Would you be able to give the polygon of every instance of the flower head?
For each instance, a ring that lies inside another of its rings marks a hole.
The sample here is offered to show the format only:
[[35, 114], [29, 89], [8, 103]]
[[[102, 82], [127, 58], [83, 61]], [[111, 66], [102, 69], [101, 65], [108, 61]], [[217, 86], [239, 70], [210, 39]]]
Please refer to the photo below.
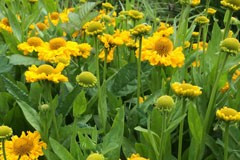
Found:
[[220, 45], [222, 51], [226, 52], [226, 53], [235, 55], [239, 53], [240, 51], [240, 45], [239, 41], [235, 38], [227, 38], [223, 40]]
[[212, 8], [208, 8], [207, 13], [210, 15], [214, 15], [216, 12], [216, 10]]
[[46, 80], [51, 81], [55, 83], [64, 82], [68, 81], [68, 78], [61, 74], [61, 72], [64, 68], [66, 66], [62, 63], [59, 63], [56, 67], [57, 68], [54, 68], [50, 65], [46, 64], [40, 65], [42, 66], [37, 67], [34, 65], [33, 65], [27, 69], [29, 70], [25, 72], [26, 81], [30, 83], [35, 82], [41, 80]]
[[106, 10], [110, 10], [114, 8], [111, 3], [105, 2], [107, 3], [102, 3], [102, 7], [108, 9]]
[[179, 96], [188, 97], [196, 97], [202, 94], [201, 88], [197, 86], [195, 86], [191, 84], [183, 82], [183, 83], [176, 82], [172, 84], [171, 87], [172, 89], [175, 93], [176, 94]]
[[26, 55], [34, 51], [37, 52], [39, 47], [44, 45], [44, 43], [41, 38], [37, 37], [31, 37], [29, 38], [28, 38], [27, 42], [20, 43], [17, 47], [18, 47], [18, 49], [24, 52], [24, 55]]
[[167, 95], [164, 95], [158, 98], [156, 103], [155, 106], [159, 109], [165, 111], [171, 111], [175, 104], [173, 99], [172, 97]]
[[0, 126], [0, 139], [5, 139], [9, 137], [13, 134], [13, 132], [12, 128], [11, 128], [7, 126], [4, 125]]
[[91, 21], [92, 22], [88, 22], [86, 30], [86, 33], [89, 35], [93, 35], [91, 36], [97, 35], [103, 32], [104, 29], [105, 31], [105, 28], [103, 24], [99, 22]]
[[0, 29], [6, 30], [7, 31], [11, 33], [12, 31], [12, 29], [9, 22], [7, 18], [3, 18], [0, 23]]
[[144, 16], [144, 14], [143, 13], [136, 10], [129, 10], [127, 15], [132, 19], [135, 20], [139, 20], [143, 18]]
[[[7, 159], [16, 160], [20, 157], [22, 158], [20, 159], [29, 160], [38, 159], [38, 157], [43, 155], [43, 148], [46, 149], [47, 145], [42, 141], [40, 141], [40, 137], [41, 139], [39, 132], [36, 131], [32, 133], [33, 132], [28, 131], [26, 136], [25, 132], [22, 132], [21, 136], [20, 137], [16, 136], [11, 137], [11, 141], [6, 141], [5, 143], [5, 147], [7, 158]], [[2, 153], [1, 154], [2, 156]]]
[[236, 121], [240, 121], [240, 112], [238, 112], [234, 109], [224, 106], [223, 108], [217, 110], [216, 113], [217, 118], [218, 118], [225, 121], [229, 122], [230, 121], [234, 121], [232, 122]]
[[221, 0], [221, 4], [225, 7], [230, 9], [234, 11], [236, 11], [240, 10], [240, 1], [238, 0]]
[[146, 24], [140, 24], [136, 26], [132, 29], [130, 31], [133, 36], [141, 36], [145, 35], [149, 33], [151, 29], [151, 26]]
[[93, 87], [95, 86], [97, 82], [97, 78], [90, 72], [86, 71], [84, 71], [81, 73], [77, 76], [76, 75], [76, 80], [79, 85], [86, 88]]
[[201, 25], [208, 24], [209, 23], [209, 19], [205, 16], [198, 16], [194, 21], [199, 24]]
[[[150, 62], [151, 65], [168, 66], [177, 67], [181, 67], [184, 63], [185, 58], [183, 53], [182, 50], [183, 50], [182, 47], [178, 47], [174, 49], [173, 43], [169, 38], [165, 37], [164, 37], [152, 36], [154, 37], [150, 37], [147, 39], [143, 39], [143, 43], [142, 50], [141, 60], [144, 61], [146, 60]], [[136, 54], [138, 58], [138, 54], [139, 52], [137, 49]]]
[[87, 43], [82, 43], [78, 45], [79, 52], [76, 54], [71, 54], [74, 56], [80, 56], [84, 58], [88, 58], [90, 55], [90, 51], [91, 53], [92, 47]]
[[142, 157], [138, 154], [132, 154], [130, 158], [127, 158], [127, 160], [150, 160]]
[[196, 6], [200, 4], [201, 0], [191, 0], [191, 6], [195, 7]]
[[87, 158], [86, 160], [104, 160], [105, 159], [103, 155], [98, 153], [91, 153]]

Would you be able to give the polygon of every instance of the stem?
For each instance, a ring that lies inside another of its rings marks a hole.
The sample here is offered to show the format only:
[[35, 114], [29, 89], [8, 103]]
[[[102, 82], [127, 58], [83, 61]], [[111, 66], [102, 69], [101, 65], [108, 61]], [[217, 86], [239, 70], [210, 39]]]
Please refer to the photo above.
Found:
[[106, 79], [107, 65], [107, 56], [108, 52], [107, 54], [107, 49], [104, 49], [104, 62], [103, 75], [103, 81], [107, 80]]
[[229, 135], [229, 124], [227, 121], [224, 133], [224, 160], [228, 160], [228, 149]]
[[55, 109], [52, 110], [53, 121], [53, 125], [56, 132], [57, 140], [61, 139], [60, 138], [60, 135], [59, 135], [57, 123], [55, 113]]
[[4, 160], [7, 160], [5, 148], [5, 139], [2, 139], [2, 149]]
[[97, 79], [98, 81], [97, 82], [98, 90], [100, 90], [100, 77], [99, 64], [99, 60], [98, 56], [99, 56], [98, 50], [97, 37], [96, 35], [94, 38], [94, 45], [96, 52], [96, 58], [95, 56], [96, 60], [96, 65]]
[[225, 39], [228, 35], [230, 28], [231, 23], [230, 25], [231, 19], [233, 12], [232, 10], [228, 10], [229, 12], [229, 14], [227, 18], [226, 26], [225, 27], [223, 39]]
[[139, 102], [141, 87], [141, 57], [142, 43], [142, 35], [139, 40], [139, 54], [137, 62], [137, 107], [139, 107]]
[[[183, 134], [184, 125], [184, 121], [185, 117], [180, 123], [179, 134], [178, 149], [178, 160], [181, 160], [182, 156], [182, 148]], [[182, 98], [181, 114], [182, 116], [185, 112], [185, 107], [186, 109], [185, 104], [186, 106], [185, 100], [186, 99]]]
[[166, 114], [168, 114], [164, 111], [163, 110], [162, 123], [162, 128], [161, 135], [160, 150], [160, 155], [159, 156], [160, 160], [163, 160], [164, 156], [164, 149], [163, 151], [164, 147], [165, 133], [164, 133], [166, 126]]

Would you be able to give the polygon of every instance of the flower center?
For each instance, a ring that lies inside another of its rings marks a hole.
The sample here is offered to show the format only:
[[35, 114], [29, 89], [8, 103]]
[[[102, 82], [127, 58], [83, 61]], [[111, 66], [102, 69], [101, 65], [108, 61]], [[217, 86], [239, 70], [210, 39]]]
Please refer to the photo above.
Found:
[[88, 27], [88, 29], [87, 27], [88, 32], [93, 32], [98, 30], [102, 30], [103, 27], [102, 26], [100, 22], [92, 22]]
[[40, 22], [41, 23], [38, 23], [36, 24], [38, 28], [42, 31], [46, 29], [47, 27], [45, 24]]
[[160, 38], [155, 42], [155, 49], [159, 55], [164, 56], [170, 55], [169, 54], [173, 49], [173, 43], [168, 38], [164, 37]]
[[59, 13], [57, 12], [53, 12], [50, 16], [52, 20], [57, 20], [59, 17]]
[[224, 108], [220, 111], [226, 116], [234, 116], [238, 114], [239, 113], [235, 110], [231, 108]]
[[27, 42], [30, 46], [32, 46], [36, 47], [40, 46], [43, 42], [39, 37], [32, 37], [28, 39]]
[[13, 145], [13, 149], [16, 154], [21, 156], [25, 154], [27, 154], [32, 150], [33, 146], [33, 142], [27, 138], [20, 138], [16, 140]]
[[66, 45], [66, 41], [62, 38], [53, 38], [55, 39], [51, 39], [49, 43], [50, 43], [50, 47], [52, 50], [56, 50], [60, 48], [60, 47], [64, 47]]
[[38, 74], [44, 73], [48, 75], [54, 73], [55, 71], [53, 67], [47, 64], [44, 64], [40, 66], [39, 67], [37, 71], [37, 73], [40, 73]]
[[9, 22], [7, 18], [3, 18], [2, 21], [3, 24], [7, 26], [10, 26]]

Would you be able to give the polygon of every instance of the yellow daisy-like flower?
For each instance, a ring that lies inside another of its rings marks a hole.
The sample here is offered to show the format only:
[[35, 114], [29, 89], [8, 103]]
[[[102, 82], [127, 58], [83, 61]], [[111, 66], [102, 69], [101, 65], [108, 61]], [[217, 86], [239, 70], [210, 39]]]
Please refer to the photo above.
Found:
[[225, 106], [222, 108], [217, 110], [216, 113], [217, 118], [221, 119], [221, 120], [229, 122], [232, 121], [232, 122], [236, 121], [240, 121], [240, 112], [238, 112], [234, 109], [230, 108], [226, 106]]
[[37, 67], [34, 65], [33, 65], [27, 69], [29, 70], [25, 72], [26, 81], [30, 83], [42, 80], [46, 80], [51, 81], [55, 83], [64, 82], [68, 81], [68, 78], [65, 76], [61, 74], [61, 73], [65, 66], [63, 63], [58, 63], [56, 67], [57, 68], [54, 68], [50, 65], [46, 64], [40, 65], [42, 66]]
[[97, 81], [97, 80], [96, 76], [92, 74], [93, 73], [87, 71], [83, 71], [82, 73], [76, 76], [76, 80], [79, 85], [86, 88], [93, 87], [96, 85]]
[[173, 99], [172, 97], [167, 95], [162, 95], [164, 96], [159, 97], [156, 102], [155, 106], [159, 109], [163, 111], [171, 111], [175, 104]]
[[196, 17], [194, 21], [199, 24], [201, 25], [208, 24], [209, 23], [209, 19], [205, 16], [198, 16], [197, 19]]
[[240, 51], [240, 44], [238, 40], [239, 39], [233, 38], [227, 38], [223, 40], [220, 45], [222, 51], [227, 53], [230, 54], [235, 55], [239, 53]]
[[238, 0], [221, 0], [221, 4], [225, 7], [230, 9], [234, 11], [236, 11], [240, 10], [240, 1]]
[[37, 52], [39, 47], [43, 46], [44, 44], [44, 43], [41, 38], [37, 37], [31, 37], [29, 38], [28, 38], [27, 42], [20, 43], [17, 47], [18, 47], [18, 50], [23, 51], [24, 55], [28, 55], [30, 53], [34, 51]]
[[0, 126], [0, 139], [5, 139], [10, 137], [13, 133], [13, 132], [12, 128], [11, 128], [7, 126], [4, 125]]
[[[199, 44], [195, 43], [192, 45], [193, 50], [197, 50], [198, 47], [198, 50], [202, 51], [204, 47], [204, 43], [203, 42], [199, 42]], [[208, 47], [208, 43], [206, 42], [205, 42], [205, 49], [206, 51]]]
[[[16, 136], [11, 137], [11, 141], [6, 141], [5, 143], [5, 147], [7, 159], [12, 160], [18, 160], [20, 156], [22, 160], [34, 160], [39, 158], [37, 157], [43, 156], [43, 148], [46, 149], [47, 147], [46, 143], [45, 143], [39, 139], [41, 138], [39, 132], [36, 131], [32, 133], [33, 132], [28, 131], [26, 136], [25, 132], [22, 132], [21, 136], [20, 137]], [[1, 154], [2, 156], [2, 153]]]
[[216, 12], [216, 10], [212, 8], [208, 8], [207, 13], [210, 15], [214, 15]]
[[149, 33], [152, 27], [150, 25], [144, 24], [140, 24], [136, 26], [132, 29], [130, 31], [133, 36], [141, 36], [145, 35]]
[[171, 87], [172, 89], [175, 93], [176, 94], [179, 96], [190, 97], [196, 97], [202, 94], [201, 88], [197, 86], [195, 86], [191, 84], [183, 82], [183, 83], [176, 82], [172, 84]]
[[184, 43], [184, 47], [183, 45], [184, 49], [186, 48], [189, 48], [190, 46], [190, 42], [189, 41], [185, 41]]
[[41, 22], [40, 22], [35, 25], [39, 28], [38, 29], [42, 31], [48, 28], [47, 25]]
[[99, 22], [98, 22], [93, 21], [89, 22], [86, 24], [87, 26], [86, 30], [85, 30], [88, 35], [93, 35], [91, 36], [97, 35], [103, 32], [104, 29], [105, 31], [105, 28], [103, 24]]
[[139, 20], [143, 18], [144, 16], [144, 14], [143, 13], [138, 11], [139, 10], [129, 10], [127, 15], [132, 19], [135, 20]]
[[[177, 67], [181, 67], [184, 63], [185, 58], [183, 53], [182, 50], [183, 50], [182, 47], [177, 47], [175, 50], [172, 41], [168, 38], [164, 37], [160, 37], [154, 36], [152, 37], [147, 38], [149, 39], [143, 39], [142, 53], [141, 60], [143, 61], [148, 60], [151, 65], [168, 66]], [[138, 57], [139, 51], [138, 49], [136, 52], [136, 56]]]
[[121, 37], [119, 36], [121, 35], [115, 35], [117, 34], [112, 35], [108, 34], [104, 34], [98, 37], [102, 43], [103, 43], [105, 48], [111, 48], [115, 46], [118, 46], [123, 44], [123, 41]]
[[87, 158], [86, 160], [104, 160], [105, 159], [103, 155], [98, 153], [91, 153]]
[[129, 160], [150, 160], [142, 157], [138, 154], [132, 154], [130, 158], [126, 159]]
[[69, 64], [71, 57], [69, 56], [74, 55], [78, 55], [79, 53], [79, 47], [78, 43], [70, 41], [66, 41], [65, 39], [61, 38], [54, 38], [50, 40], [48, 44], [47, 42], [46, 45], [38, 48], [38, 59], [46, 61], [52, 63], [59, 63], [59, 62], [63, 63], [67, 65]]
[[199, 36], [199, 32], [193, 32], [192, 35], [194, 37], [198, 37]]
[[[79, 51], [78, 54], [71, 54], [74, 56], [80, 56], [84, 58], [88, 58], [90, 55], [90, 51], [91, 53], [92, 47], [87, 43], [81, 43], [83, 44], [79, 44], [78, 47]], [[75, 51], [74, 53], [76, 53]]]
[[[232, 77], [232, 81], [236, 81], [240, 76], [240, 70], [236, 70]], [[222, 87], [220, 91], [223, 93], [225, 93], [230, 87], [228, 82], [227, 81], [223, 87]]]
[[114, 8], [111, 3], [105, 2], [107, 3], [102, 3], [102, 7], [108, 10], [110, 10]]
[[196, 6], [200, 4], [201, 0], [191, 0], [191, 6], [195, 7]]
[[[108, 51], [107, 58], [107, 63], [109, 63], [113, 60], [114, 56], [114, 52], [116, 47], [116, 46], [109, 49], [106, 50]], [[105, 57], [105, 50], [104, 49], [100, 52], [99, 57], [102, 61], [104, 61]]]
[[0, 23], [0, 29], [2, 29], [7, 31], [11, 33], [12, 33], [12, 29], [9, 22], [7, 18], [3, 18]]
[[157, 32], [154, 33], [154, 36], [164, 37], [168, 37], [174, 33], [174, 28], [168, 24], [166, 23], [161, 22], [159, 28], [158, 27]]

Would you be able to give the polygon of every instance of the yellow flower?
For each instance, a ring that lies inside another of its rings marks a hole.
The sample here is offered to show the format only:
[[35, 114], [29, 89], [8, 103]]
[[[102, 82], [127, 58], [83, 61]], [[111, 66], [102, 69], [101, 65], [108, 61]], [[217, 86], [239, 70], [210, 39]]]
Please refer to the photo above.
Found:
[[223, 87], [222, 87], [220, 91], [223, 93], [224, 93], [229, 90], [229, 83], [227, 81]]
[[104, 160], [105, 159], [103, 155], [98, 153], [91, 153], [87, 158], [86, 160]]
[[223, 40], [220, 45], [222, 51], [227, 53], [230, 54], [236, 55], [237, 54], [240, 52], [240, 44], [238, 40], [239, 39], [233, 38], [227, 38]]
[[186, 48], [189, 48], [190, 46], [190, 42], [189, 41], [185, 41], [184, 43], [184, 47], [183, 45], [184, 49]]
[[196, 17], [194, 21], [199, 24], [201, 25], [208, 24], [209, 23], [209, 19], [205, 16], [198, 16], [197, 19]]
[[199, 0], [191, 0], [191, 6], [195, 7], [195, 6], [199, 5], [201, 1]]
[[[177, 47], [175, 50], [172, 41], [168, 38], [164, 37], [152, 36], [154, 37], [150, 37], [147, 39], [143, 39], [142, 53], [141, 60], [143, 61], [148, 60], [151, 65], [168, 66], [177, 67], [181, 67], [184, 63], [185, 58], [183, 53], [182, 50], [183, 50], [182, 47]], [[136, 56], [138, 57], [139, 51], [138, 49], [136, 52]]]
[[212, 8], [208, 8], [207, 13], [210, 15], [214, 15], [216, 12], [216, 10]]
[[[240, 76], [240, 70], [236, 70], [232, 77], [232, 81], [236, 81]], [[224, 93], [230, 88], [228, 87], [230, 87], [228, 82], [226, 82], [224, 86], [221, 88], [221, 92]]]
[[2, 29], [7, 31], [11, 33], [12, 33], [12, 29], [9, 22], [7, 18], [3, 18], [0, 23], [0, 29]]
[[[20, 156], [22, 160], [34, 160], [39, 158], [37, 157], [43, 156], [43, 148], [46, 149], [47, 145], [42, 141], [40, 141], [40, 137], [41, 139], [39, 132], [36, 131], [32, 133], [33, 132], [28, 131], [27, 134], [27, 136], [23, 131], [20, 137], [16, 136], [11, 137], [11, 141], [6, 141], [5, 143], [5, 147], [7, 159], [12, 160], [18, 160]], [[2, 157], [1, 159], [3, 159]], [[2, 153], [1, 154], [2, 156]]]
[[138, 154], [132, 154], [130, 158], [126, 159], [129, 160], [150, 160], [142, 157]]
[[164, 95], [158, 98], [156, 103], [155, 106], [159, 109], [163, 111], [171, 111], [175, 104], [173, 99], [172, 97], [167, 95]]
[[33, 3], [35, 2], [38, 2], [38, 0], [30, 0], [28, 1]]
[[99, 22], [91, 21], [92, 22], [88, 22], [87, 24], [86, 33], [89, 35], [93, 35], [91, 36], [97, 35], [103, 32], [104, 29], [105, 31], [105, 28], [103, 24]]
[[139, 20], [143, 18], [144, 16], [144, 14], [143, 13], [136, 10], [129, 10], [127, 15], [134, 20]]
[[40, 22], [35, 25], [39, 28], [38, 29], [42, 31], [48, 28], [47, 25], [41, 22]]
[[78, 54], [71, 54], [74, 56], [80, 56], [84, 58], [88, 58], [90, 55], [90, 51], [91, 53], [92, 47], [87, 43], [81, 43], [83, 44], [79, 44], [78, 47], [79, 51]]
[[145, 35], [149, 33], [152, 27], [150, 25], [144, 24], [140, 24], [136, 26], [132, 29], [130, 31], [133, 36], [141, 36]]
[[34, 51], [37, 52], [39, 47], [43, 46], [44, 44], [44, 42], [40, 39], [42, 38], [36, 37], [32, 37], [28, 38], [27, 42], [20, 43], [17, 47], [18, 47], [18, 50], [20, 50], [24, 52], [24, 55], [26, 55]]
[[[198, 50], [202, 51], [204, 47], [204, 43], [203, 42], [199, 42], [199, 44], [195, 43], [192, 45], [193, 50], [197, 50], [198, 47]], [[205, 42], [205, 49], [206, 51], [208, 47], [208, 43], [206, 42]]]
[[236, 11], [240, 10], [240, 1], [238, 0], [221, 0], [221, 4], [225, 7], [230, 9], [234, 11]]
[[166, 23], [161, 22], [159, 28], [158, 27], [157, 32], [154, 33], [154, 36], [164, 37], [168, 37], [174, 33], [174, 28], [168, 24]]
[[102, 43], [103, 43], [105, 48], [111, 48], [118, 45], [118, 46], [123, 44], [123, 41], [120, 34], [118, 35], [116, 34], [112, 35], [108, 34], [104, 34], [100, 36], [98, 36], [98, 37]]
[[[106, 50], [108, 51], [107, 58], [107, 63], [109, 63], [113, 60], [114, 56], [114, 52], [116, 47], [116, 46], [109, 49]], [[99, 57], [102, 61], [104, 61], [105, 57], [105, 50], [104, 49], [100, 52]]]
[[200, 61], [194, 61], [192, 64], [193, 67], [199, 67], [200, 65]]
[[110, 10], [114, 8], [111, 3], [105, 2], [107, 3], [102, 3], [102, 7], [108, 9], [106, 10]]
[[194, 32], [193, 31], [192, 36], [197, 37], [199, 36], [199, 32]]
[[93, 87], [95, 86], [97, 82], [97, 78], [92, 73], [87, 71], [83, 71], [82, 73], [76, 76], [76, 80], [79, 85], [86, 88]]
[[202, 94], [201, 88], [197, 86], [195, 86], [191, 84], [183, 82], [183, 83], [176, 82], [172, 84], [171, 87], [174, 92], [179, 96], [190, 97], [196, 97]]
[[230, 108], [226, 106], [225, 106], [222, 108], [217, 110], [216, 113], [217, 118], [221, 119], [221, 120], [229, 122], [230, 121], [240, 121], [240, 112], [238, 112], [234, 109]]
[[79, 53], [79, 47], [78, 43], [70, 41], [66, 41], [65, 39], [61, 38], [53, 38], [45, 45], [38, 48], [38, 59], [50, 62], [51, 63], [57, 63], [61, 62], [67, 65], [69, 64], [71, 57], [69, 56], [74, 55], [78, 55]]
[[0, 127], [0, 139], [5, 139], [10, 137], [13, 133], [12, 128], [11, 128], [7, 126], [3, 125], [1, 126]]
[[46, 64], [40, 65], [42, 66], [37, 67], [34, 65], [33, 65], [27, 69], [29, 70], [25, 72], [26, 81], [30, 83], [42, 80], [46, 80], [51, 81], [55, 83], [64, 82], [68, 81], [68, 78], [61, 74], [61, 73], [65, 66], [63, 63], [58, 63], [56, 67], [57, 68], [54, 68], [50, 65]]

